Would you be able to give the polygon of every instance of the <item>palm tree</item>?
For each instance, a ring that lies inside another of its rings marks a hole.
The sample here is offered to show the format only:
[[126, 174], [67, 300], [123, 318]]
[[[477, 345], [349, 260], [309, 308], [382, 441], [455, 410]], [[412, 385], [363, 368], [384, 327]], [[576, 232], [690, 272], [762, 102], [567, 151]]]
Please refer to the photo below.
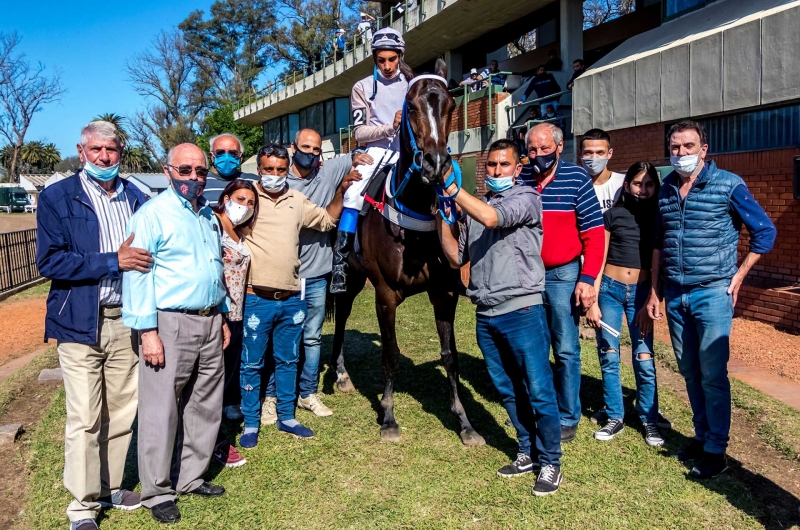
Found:
[[128, 172], [135, 172], [150, 171], [154, 165], [150, 156], [146, 149], [140, 145], [135, 147], [127, 147], [123, 150], [121, 164]]
[[44, 157], [45, 145], [40, 141], [29, 141], [23, 145], [20, 151], [20, 158], [27, 167], [27, 170], [30, 171], [34, 168], [41, 168]]
[[53, 171], [56, 165], [62, 161], [60, 152], [57, 148], [54, 143], [49, 143], [43, 146], [41, 168]]
[[122, 144], [126, 146], [129, 142], [129, 136], [123, 125], [128, 120], [123, 116], [112, 113], [104, 113], [95, 117], [94, 120], [99, 121], [105, 121], [113, 124], [116, 128]]
[[14, 145], [8, 144], [1, 149], [0, 150], [0, 165], [5, 169], [4, 174], [5, 178], [10, 178], [10, 168], [14, 155]]

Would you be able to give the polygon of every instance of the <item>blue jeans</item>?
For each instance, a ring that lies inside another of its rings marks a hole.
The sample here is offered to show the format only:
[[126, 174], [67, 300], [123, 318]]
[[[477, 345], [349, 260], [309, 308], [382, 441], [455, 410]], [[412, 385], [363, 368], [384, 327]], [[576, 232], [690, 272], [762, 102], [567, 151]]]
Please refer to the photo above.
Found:
[[[549, 334], [543, 305], [536, 305], [494, 317], [478, 315], [476, 327], [477, 341], [485, 360], [489, 374], [499, 394], [503, 405], [517, 432], [519, 452], [536, 457], [543, 466], [549, 464], [560, 466], [561, 449], [560, 442], [560, 423], [551, 369], [549, 363]], [[535, 437], [536, 455], [531, 455], [531, 431]]]
[[293, 419], [296, 395], [297, 366], [299, 355], [299, 344], [306, 313], [306, 302], [300, 299], [299, 294], [282, 301], [268, 299], [252, 294], [247, 294], [245, 303], [242, 360], [240, 371], [240, 379], [242, 398], [242, 411], [245, 427], [258, 427], [260, 423], [260, 407], [261, 373], [264, 366], [264, 359], [267, 346], [271, 340], [273, 353], [277, 386], [277, 416], [282, 421]]
[[[301, 345], [301, 359], [302, 365], [299, 378], [299, 395], [304, 398], [318, 391], [320, 353], [321, 347], [322, 328], [325, 317], [325, 309], [327, 290], [327, 278], [323, 276], [318, 278], [306, 279], [305, 298], [307, 305], [306, 318], [303, 325], [303, 335]], [[265, 395], [271, 397], [276, 397], [275, 378], [275, 373], [270, 365], [270, 374], [266, 388]]]
[[711, 453], [725, 453], [728, 442], [731, 418], [731, 396], [727, 368], [730, 353], [729, 340], [734, 309], [732, 295], [726, 293], [731, 281], [725, 279], [694, 286], [682, 286], [666, 283], [664, 291], [666, 304], [666, 312], [671, 338], [679, 369], [685, 380], [688, 396], [691, 404], [696, 438], [705, 443], [704, 450]]
[[580, 308], [575, 306], [573, 294], [579, 277], [580, 265], [577, 261], [547, 270], [545, 278], [544, 307], [546, 311], [555, 363], [555, 384], [561, 421], [561, 425], [570, 427], [578, 424], [581, 412], [580, 394], [581, 370], [581, 351], [578, 326], [580, 315]]
[[[627, 319], [632, 348], [634, 373], [636, 381], [636, 409], [643, 423], [655, 423], [658, 415], [658, 407], [655, 362], [653, 358], [653, 332], [643, 339], [634, 321], [635, 314], [646, 305], [650, 292], [650, 283], [626, 284], [615, 280], [607, 276], [603, 276], [598, 295], [598, 304], [604, 322], [617, 331], [621, 330], [623, 313]], [[620, 375], [620, 338], [601, 328], [597, 336], [598, 352], [602, 374], [605, 406], [608, 418], [620, 420], [624, 419], [624, 408]], [[649, 359], [639, 359], [639, 354], [647, 354]]]

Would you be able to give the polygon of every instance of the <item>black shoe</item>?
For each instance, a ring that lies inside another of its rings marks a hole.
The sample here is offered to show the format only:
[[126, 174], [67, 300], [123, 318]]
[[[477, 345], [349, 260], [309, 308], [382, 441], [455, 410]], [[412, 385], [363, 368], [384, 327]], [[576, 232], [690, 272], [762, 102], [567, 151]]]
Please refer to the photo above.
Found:
[[573, 426], [567, 426], [561, 425], [561, 442], [566, 443], [571, 441], [575, 439], [578, 427], [577, 425]]
[[352, 240], [354, 235], [347, 232], [338, 231], [336, 242], [334, 246], [334, 253], [332, 274], [331, 283], [329, 290], [332, 294], [340, 293], [346, 291], [346, 264], [350, 249]]
[[563, 479], [563, 475], [560, 473], [560, 469], [552, 465], [547, 465], [542, 468], [534, 485], [532, 488], [532, 493], [536, 496], [545, 496], [557, 492]]
[[613, 439], [618, 434], [622, 432], [624, 428], [624, 424], [622, 420], [610, 419], [603, 427], [594, 433], [594, 438], [600, 441], [608, 441]]
[[685, 447], [678, 452], [677, 457], [679, 461], [686, 462], [702, 458], [704, 454], [704, 442], [693, 438]]
[[596, 425], [604, 425], [608, 421], [608, 417], [606, 409], [601, 409], [589, 418], [591, 422]]
[[719, 454], [706, 452], [704, 451], [703, 455], [690, 472], [690, 477], [702, 480], [716, 478], [728, 469], [727, 460], [725, 453]]
[[221, 486], [210, 483], [211, 482], [204, 481], [201, 485], [190, 491], [186, 494], [196, 495], [204, 497], [217, 497], [223, 495], [225, 492], [225, 488]]
[[523, 453], [518, 453], [515, 461], [501, 468], [497, 472], [497, 476], [505, 478], [510, 478], [519, 476], [533, 472], [535, 467], [539, 467], [529, 456]]
[[167, 501], [151, 507], [151, 514], [154, 519], [160, 523], [165, 524], [171, 524], [178, 523], [181, 519], [181, 514], [174, 501]]

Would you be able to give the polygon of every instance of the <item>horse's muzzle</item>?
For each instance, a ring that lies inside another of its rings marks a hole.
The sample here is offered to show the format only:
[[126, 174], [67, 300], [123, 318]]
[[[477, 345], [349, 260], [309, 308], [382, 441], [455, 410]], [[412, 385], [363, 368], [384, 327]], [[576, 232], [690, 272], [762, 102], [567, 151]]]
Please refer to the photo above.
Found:
[[449, 172], [452, 165], [451, 155], [445, 150], [437, 150], [428, 152], [423, 155], [421, 177], [426, 184], [444, 184], [445, 175]]

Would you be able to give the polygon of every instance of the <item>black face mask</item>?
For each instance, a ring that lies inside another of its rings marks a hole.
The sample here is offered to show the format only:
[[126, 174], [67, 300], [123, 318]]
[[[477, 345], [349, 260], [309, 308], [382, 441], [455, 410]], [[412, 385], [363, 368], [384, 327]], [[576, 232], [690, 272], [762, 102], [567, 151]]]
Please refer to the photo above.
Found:
[[544, 173], [550, 169], [556, 163], [557, 159], [557, 151], [553, 151], [553, 152], [547, 155], [541, 155], [531, 158], [531, 162], [534, 170], [538, 174]]
[[304, 152], [296, 148], [293, 158], [293, 163], [297, 165], [300, 168], [306, 170], [319, 167], [320, 155], [316, 155], [312, 153]]

